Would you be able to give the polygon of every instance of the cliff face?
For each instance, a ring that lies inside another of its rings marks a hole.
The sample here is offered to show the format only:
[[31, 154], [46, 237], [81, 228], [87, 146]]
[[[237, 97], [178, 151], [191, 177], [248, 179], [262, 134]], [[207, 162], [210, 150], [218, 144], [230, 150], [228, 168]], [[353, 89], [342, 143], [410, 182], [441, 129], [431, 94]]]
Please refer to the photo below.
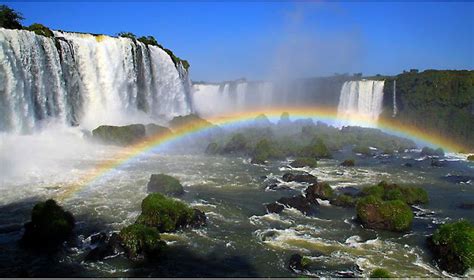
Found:
[[396, 81], [396, 101], [398, 112], [394, 118], [398, 121], [448, 137], [474, 150], [474, 71], [454, 71], [448, 70], [444, 71], [432, 70], [428, 70], [420, 73], [413, 71], [400, 74], [396, 76], [386, 79], [384, 90], [384, 107], [383, 116], [387, 118], [391, 118], [393, 113], [393, 85], [395, 79]]

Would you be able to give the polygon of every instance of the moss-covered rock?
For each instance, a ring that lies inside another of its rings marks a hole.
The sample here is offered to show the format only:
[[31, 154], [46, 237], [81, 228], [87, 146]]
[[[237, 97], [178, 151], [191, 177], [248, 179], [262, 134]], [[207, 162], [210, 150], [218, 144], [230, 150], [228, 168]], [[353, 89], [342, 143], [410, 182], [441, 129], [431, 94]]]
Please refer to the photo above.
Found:
[[181, 116], [177, 116], [172, 119], [169, 123], [170, 127], [175, 131], [179, 131], [193, 129], [198, 129], [210, 127], [214, 127], [211, 123], [195, 114], [188, 114], [190, 115]]
[[166, 127], [151, 123], [145, 126], [146, 136], [148, 137], [152, 137], [157, 136], [170, 134], [172, 133], [170, 129]]
[[474, 154], [472, 155], [468, 155], [467, 158], [468, 161], [474, 161]]
[[309, 259], [304, 257], [299, 254], [293, 254], [290, 258], [288, 266], [288, 268], [294, 272], [300, 272], [305, 269], [309, 266]]
[[404, 201], [398, 200], [383, 201], [381, 198], [370, 194], [369, 196], [359, 199], [356, 206], [357, 216], [363, 225], [368, 228], [379, 229], [401, 232], [410, 229], [413, 219], [413, 213], [411, 209]]
[[347, 159], [343, 161], [340, 165], [346, 167], [351, 167], [355, 166], [355, 161], [352, 159]]
[[35, 23], [26, 28], [26, 29], [35, 33], [35, 34], [47, 37], [54, 37], [54, 35], [52, 31], [47, 27], [43, 25], [38, 23]]
[[370, 275], [370, 278], [393, 278], [393, 277], [389, 271], [385, 269], [381, 268], [377, 268], [373, 270]]
[[166, 246], [166, 243], [160, 239], [160, 234], [156, 228], [150, 227], [140, 224], [133, 224], [122, 229], [119, 234], [121, 244], [125, 250], [128, 258], [133, 259], [141, 259], [147, 257], [155, 257], [161, 253]]
[[352, 207], [353, 207], [356, 205], [357, 199], [349, 195], [345, 194], [339, 194], [331, 199], [330, 202], [332, 205], [349, 208]]
[[315, 184], [318, 182], [317, 177], [316, 177], [313, 175], [308, 173], [302, 174], [285, 173], [282, 177], [282, 180], [286, 182], [293, 182], [306, 183]]
[[196, 211], [185, 204], [175, 199], [170, 198], [158, 193], [154, 193], [148, 195], [142, 202], [141, 208], [143, 210], [137, 219], [136, 223], [156, 228], [161, 232], [170, 232], [184, 227], [196, 225], [195, 219], [200, 217], [196, 215]]
[[422, 188], [414, 186], [401, 186], [397, 184], [390, 184], [382, 180], [378, 185], [364, 187], [361, 191], [363, 195], [373, 195], [378, 197], [384, 200], [401, 200], [405, 202], [410, 205], [417, 204], [423, 204], [428, 202], [429, 200], [427, 192]]
[[332, 198], [334, 194], [333, 190], [328, 183], [323, 182], [319, 182], [317, 183], [312, 185], [308, 187], [305, 191], [305, 195], [308, 200], [312, 202], [316, 202], [318, 198], [322, 199], [327, 200]]
[[441, 269], [454, 273], [462, 275], [468, 270], [474, 267], [474, 225], [466, 220], [461, 220], [456, 222], [445, 224], [440, 226], [431, 237], [428, 238], [428, 243], [430, 248], [433, 253], [435, 261], [437, 262]]
[[296, 168], [308, 167], [313, 168], [317, 167], [317, 161], [315, 158], [305, 157], [299, 157], [290, 163], [290, 166]]
[[274, 145], [269, 141], [266, 139], [261, 139], [256, 145], [252, 153], [252, 163], [257, 164], [264, 164], [267, 160], [272, 159], [279, 158], [282, 156], [281, 155]]
[[146, 130], [144, 125], [140, 124], [132, 124], [134, 125], [120, 126], [111, 126], [103, 125], [105, 126], [100, 126], [92, 131], [92, 135], [93, 139], [106, 144], [111, 144], [124, 146], [133, 144], [145, 138], [146, 136]]
[[147, 185], [147, 192], [156, 192], [168, 195], [180, 195], [184, 194], [184, 189], [179, 180], [171, 176], [164, 174], [152, 174], [149, 181]]
[[249, 146], [248, 140], [247, 139], [243, 134], [239, 133], [236, 134], [232, 135], [231, 139], [227, 142], [223, 149], [224, 154], [225, 153], [238, 153], [245, 152]]
[[25, 231], [21, 242], [30, 247], [54, 247], [64, 242], [71, 235], [74, 228], [75, 222], [73, 215], [69, 212], [66, 211], [53, 200], [50, 199], [46, 201], [38, 203], [33, 207], [31, 215], [31, 221], [25, 224]]

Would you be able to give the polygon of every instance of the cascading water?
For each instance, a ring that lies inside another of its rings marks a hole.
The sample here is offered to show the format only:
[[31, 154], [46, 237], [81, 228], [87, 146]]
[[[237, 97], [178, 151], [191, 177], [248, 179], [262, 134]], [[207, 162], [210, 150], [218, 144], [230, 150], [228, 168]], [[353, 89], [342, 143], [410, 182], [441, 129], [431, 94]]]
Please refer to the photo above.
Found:
[[191, 87], [187, 72], [181, 64], [175, 66], [170, 56], [159, 47], [147, 45], [127, 38], [115, 38], [103, 35], [97, 36], [86, 34], [59, 32], [55, 30], [53, 39], [37, 35], [31, 31], [0, 29], [0, 131], [21, 133], [30, 132], [40, 127], [42, 123], [53, 121], [68, 125], [78, 125], [90, 129], [102, 124], [121, 124], [143, 120], [164, 119], [179, 115], [190, 114], [192, 110], [189, 94]]
[[345, 119], [351, 119], [351, 117], [357, 117], [358, 119], [362, 118], [367, 124], [375, 124], [382, 111], [384, 81], [364, 80], [359, 81], [349, 81], [344, 83], [341, 90], [338, 108], [338, 116]]

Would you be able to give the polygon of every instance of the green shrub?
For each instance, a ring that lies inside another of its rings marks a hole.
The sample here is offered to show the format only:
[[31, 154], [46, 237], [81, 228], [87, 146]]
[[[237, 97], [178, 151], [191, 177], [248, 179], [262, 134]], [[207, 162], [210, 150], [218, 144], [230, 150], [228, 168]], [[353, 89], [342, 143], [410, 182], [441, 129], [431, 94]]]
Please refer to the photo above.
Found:
[[166, 247], [166, 243], [160, 239], [160, 235], [157, 229], [140, 224], [133, 224], [122, 229], [119, 234], [122, 246], [124, 247], [127, 252], [128, 257], [132, 258], [136, 258], [141, 255], [149, 256], [158, 254]]
[[137, 40], [147, 45], [150, 45], [159, 46], [159, 45], [156, 39], [152, 36], [141, 36], [143, 37], [139, 37]]
[[5, 5], [0, 5], [0, 27], [2, 27], [8, 29], [22, 29], [22, 25], [21, 25], [20, 21], [24, 19], [21, 13], [18, 12], [12, 9]]
[[299, 157], [290, 163], [290, 166], [297, 168], [308, 167], [313, 168], [317, 167], [317, 161], [315, 158], [305, 157]]
[[134, 40], [136, 40], [137, 36], [136, 38], [136, 35], [130, 32], [120, 32], [116, 35], [119, 37], [128, 38]]
[[466, 220], [461, 220], [456, 222], [441, 225], [435, 232], [432, 237], [432, 241], [436, 248], [436, 254], [440, 258], [438, 262], [442, 268], [450, 272], [462, 274], [466, 272], [469, 268], [474, 268], [474, 225]]
[[35, 23], [26, 28], [28, 30], [33, 32], [38, 35], [41, 35], [47, 37], [54, 37], [54, 35], [52, 31], [47, 27], [41, 24], [37, 23]]
[[413, 220], [413, 213], [411, 209], [404, 201], [398, 200], [383, 201], [380, 197], [370, 195], [358, 200], [356, 207], [357, 212], [357, 216], [364, 226], [369, 228], [390, 230], [393, 231], [405, 231], [410, 228]]
[[142, 212], [137, 219], [137, 223], [157, 228], [161, 232], [167, 232], [174, 231], [190, 223], [194, 215], [194, 210], [183, 203], [177, 200], [170, 198], [158, 193], [151, 193], [142, 202], [141, 209], [142, 207]]
[[380, 268], [376, 268], [378, 269], [373, 270], [370, 275], [370, 278], [393, 278], [393, 277], [386, 269]]
[[410, 205], [417, 204], [422, 204], [427, 203], [429, 199], [427, 192], [423, 188], [412, 186], [400, 186], [396, 184], [389, 184], [383, 181], [377, 185], [366, 187], [364, 187], [361, 191], [363, 195], [373, 195], [383, 199], [384, 200], [401, 200], [405, 202]]
[[304, 157], [321, 158], [331, 158], [331, 154], [329, 150], [325, 144], [322, 139], [315, 137], [317, 138], [314, 138], [311, 144], [305, 147], [301, 150], [300, 155]]

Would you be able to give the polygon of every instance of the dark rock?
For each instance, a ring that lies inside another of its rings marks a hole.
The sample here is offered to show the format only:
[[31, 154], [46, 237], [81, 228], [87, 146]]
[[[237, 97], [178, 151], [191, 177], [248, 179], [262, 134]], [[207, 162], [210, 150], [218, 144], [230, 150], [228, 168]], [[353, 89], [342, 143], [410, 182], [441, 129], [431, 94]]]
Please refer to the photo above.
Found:
[[306, 197], [309, 201], [313, 203], [317, 203], [317, 198], [323, 199], [326, 200], [330, 199], [333, 195], [334, 193], [331, 187], [326, 183], [321, 182], [314, 184], [306, 188], [305, 193]]
[[189, 226], [192, 227], [196, 228], [198, 227], [205, 226], [207, 223], [207, 218], [204, 212], [203, 212], [198, 209], [195, 209], [194, 207], [194, 214], [190, 222], [189, 221]]
[[93, 139], [106, 144], [111, 144], [124, 146], [133, 144], [142, 140], [146, 137], [146, 130], [144, 125], [140, 124], [131, 124], [133, 125], [121, 126], [108, 126], [106, 125], [100, 126], [92, 131]]
[[340, 187], [342, 188], [338, 188], [337, 190], [340, 194], [344, 194], [349, 196], [356, 197], [361, 195], [361, 193], [360, 189], [353, 187]]
[[312, 204], [318, 205], [317, 203], [311, 202], [303, 196], [302, 195], [298, 195], [298, 196], [287, 197], [283, 197], [276, 201], [279, 203], [285, 205], [285, 206], [294, 208], [305, 214], [310, 214], [312, 211]]
[[310, 174], [297, 174], [287, 173], [282, 176], [283, 181], [288, 182], [294, 181], [295, 182], [301, 182], [314, 184], [317, 183], [317, 177], [314, 176]]
[[25, 224], [25, 231], [21, 242], [28, 247], [46, 249], [53, 249], [68, 239], [72, 234], [75, 224], [74, 216], [71, 213], [64, 210], [53, 200], [52, 199], [36, 204], [33, 209], [31, 215], [31, 221]]
[[91, 235], [90, 238], [90, 242], [92, 245], [95, 244], [106, 241], [107, 239], [107, 234], [104, 232], [99, 232], [99, 233]]
[[436, 149], [437, 150], [427, 147], [423, 147], [422, 151], [420, 152], [420, 156], [427, 156], [442, 157], [444, 156], [444, 152], [443, 149], [440, 148]]
[[266, 208], [268, 213], [277, 213], [277, 214], [281, 213], [284, 209], [285, 207], [281, 204], [274, 202], [273, 203], [267, 204], [266, 203]]
[[290, 258], [288, 267], [289, 267], [290, 270], [294, 272], [300, 272], [307, 268], [308, 264], [304, 261], [304, 257], [299, 254], [293, 254]]
[[298, 158], [291, 162], [289, 165], [294, 168], [299, 168], [308, 167], [313, 168], [317, 167], [317, 161], [315, 158], [301, 157], [302, 158]]
[[431, 159], [431, 164], [429, 164], [433, 167], [444, 167], [446, 166], [445, 162], [439, 161], [440, 160]]
[[[87, 254], [84, 260], [89, 262], [93, 262], [102, 260], [108, 257], [120, 254], [125, 252], [125, 250], [122, 246], [120, 237], [117, 233], [113, 233], [110, 237], [103, 239], [101, 233], [101, 239], [98, 243], [96, 247], [89, 252]], [[91, 237], [91, 245], [92, 243], [92, 239]]]
[[292, 188], [290, 187], [289, 186], [275, 183], [274, 183], [269, 185], [268, 184], [267, 189], [274, 190], [289, 190]]
[[152, 174], [149, 181], [147, 185], [147, 192], [156, 192], [168, 195], [180, 195], [184, 194], [184, 190], [182, 185], [180, 184], [179, 180], [171, 176], [163, 174]]
[[354, 167], [355, 165], [355, 161], [351, 159], [347, 159], [343, 161], [340, 165], [340, 166], [347, 167]]

